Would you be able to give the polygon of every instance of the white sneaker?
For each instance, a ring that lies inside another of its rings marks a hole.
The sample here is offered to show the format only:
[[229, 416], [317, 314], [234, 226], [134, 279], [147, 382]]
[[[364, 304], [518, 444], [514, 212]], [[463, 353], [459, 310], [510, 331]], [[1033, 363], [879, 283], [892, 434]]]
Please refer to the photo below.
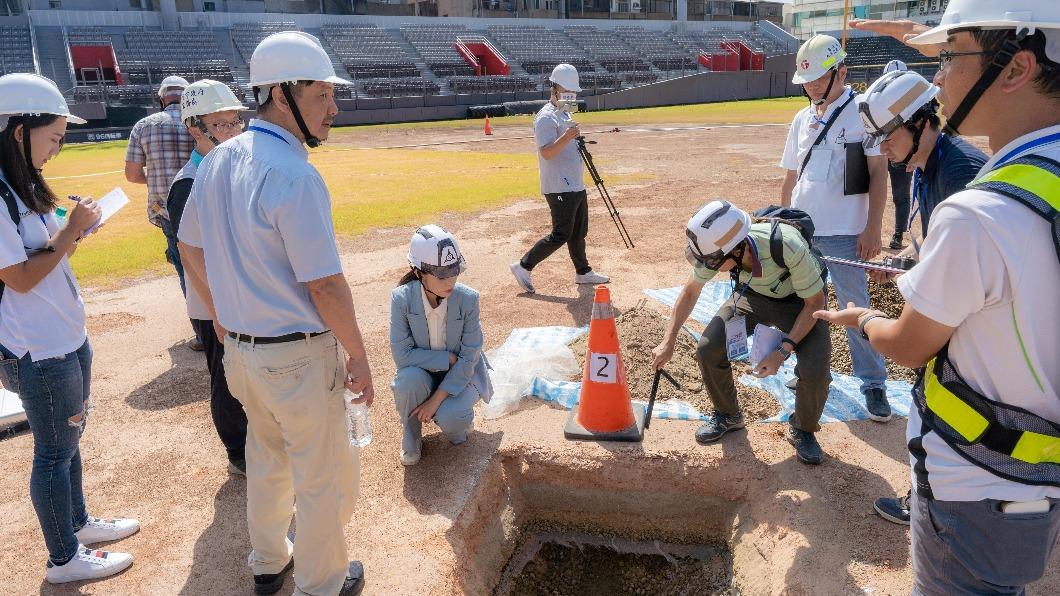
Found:
[[527, 270], [518, 261], [511, 264], [510, 268], [520, 286], [529, 294], [534, 294], [535, 290], [532, 284], [531, 277], [531, 272]]
[[591, 271], [585, 274], [577, 274], [574, 281], [578, 284], [605, 284], [610, 282], [610, 278], [607, 276], [593, 271]]
[[404, 450], [400, 450], [400, 460], [403, 466], [412, 466], [416, 464], [420, 461], [421, 456], [421, 452], [407, 452]]
[[122, 572], [132, 564], [134, 557], [130, 554], [89, 549], [79, 544], [79, 550], [75, 557], [63, 565], [57, 566], [49, 563], [46, 572], [46, 581], [53, 584], [103, 578]]
[[89, 517], [87, 524], [75, 533], [80, 544], [87, 545], [103, 542], [119, 540], [136, 533], [140, 528], [140, 523], [134, 519], [104, 519]]

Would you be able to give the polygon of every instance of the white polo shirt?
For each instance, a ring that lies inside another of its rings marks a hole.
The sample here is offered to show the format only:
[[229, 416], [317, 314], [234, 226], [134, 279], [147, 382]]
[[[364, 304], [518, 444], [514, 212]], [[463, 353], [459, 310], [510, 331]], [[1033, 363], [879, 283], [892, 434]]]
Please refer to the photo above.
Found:
[[[9, 286], [5, 287], [0, 305], [0, 343], [17, 357], [22, 358], [28, 353], [33, 362], [70, 354], [80, 348], [87, 339], [85, 307], [67, 257], [63, 256], [57, 266], [47, 273], [44, 278], [26, 293], [20, 293]], [[15, 226], [4, 203], [0, 200], [0, 269], [28, 261], [28, 253], [45, 247], [60, 228], [53, 212], [41, 216], [29, 210], [0, 173], [0, 182], [15, 195], [20, 217], [19, 226]]]
[[[1060, 335], [1055, 316], [1060, 289], [1060, 269], [1048, 222], [1031, 210], [1000, 194], [979, 190], [967, 190], [950, 196], [933, 210], [918, 266], [898, 279], [898, 285], [909, 306], [930, 319], [957, 329], [950, 340], [948, 353], [958, 372], [971, 388], [996, 401], [1023, 408], [1045, 419], [1060, 423]], [[929, 482], [936, 499], [954, 501], [982, 500], [1027, 501], [1049, 497], [1060, 498], [1060, 488], [1027, 485], [1005, 480], [965, 460], [932, 431], [923, 438]], [[1052, 135], [1060, 136], [1060, 125], [1025, 135], [1004, 146], [980, 171], [980, 176], [995, 168], [997, 163], [1032, 153], [1060, 161], [1060, 139], [1029, 149], [1023, 146]], [[907, 433], [909, 440], [921, 435], [921, 419], [915, 407], [910, 412]]]
[[[864, 230], [867, 223], [869, 200], [868, 193], [847, 196], [843, 193], [846, 164], [846, 143], [862, 142], [867, 134], [859, 115], [856, 101], [851, 101], [839, 115], [827, 134], [814, 150], [817, 154], [811, 159], [792, 191], [792, 206], [807, 212], [813, 220], [816, 236], [858, 235]], [[791, 124], [780, 166], [785, 169], [799, 171], [807, 155], [828, 120], [855, 93], [847, 86], [846, 92], [827, 106], [824, 116], [819, 118], [812, 104], [797, 113]], [[866, 157], [880, 156], [880, 148], [865, 149]]]
[[541, 193], [547, 194], [585, 191], [584, 176], [584, 163], [575, 141], [569, 141], [553, 159], [545, 159], [540, 152], [541, 148], [554, 142], [567, 131], [572, 120], [571, 115], [549, 101], [537, 113], [534, 120], [534, 132], [539, 166]]
[[296, 137], [283, 128], [255, 118], [246, 132], [214, 148], [200, 164], [180, 225], [179, 240], [203, 249], [209, 284], [219, 322], [230, 331], [268, 338], [298, 332], [318, 332], [327, 330], [308, 294], [307, 282], [342, 273], [332, 221], [330, 195], [321, 176], [308, 161], [308, 151]]
[[421, 294], [428, 330], [429, 341], [431, 350], [446, 350], [446, 333], [447, 327], [446, 320], [449, 300], [441, 300], [437, 308], [432, 307], [428, 298], [426, 292], [421, 283]]

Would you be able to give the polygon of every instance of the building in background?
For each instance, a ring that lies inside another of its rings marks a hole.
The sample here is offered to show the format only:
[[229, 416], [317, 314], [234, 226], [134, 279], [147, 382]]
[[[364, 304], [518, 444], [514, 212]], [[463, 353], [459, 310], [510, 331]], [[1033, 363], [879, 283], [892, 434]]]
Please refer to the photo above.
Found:
[[[844, 0], [793, 0], [792, 4], [786, 6], [783, 24], [796, 38], [805, 39], [816, 33], [841, 31], [843, 26], [843, 16]], [[881, 19], [909, 19], [929, 25], [936, 25], [948, 5], [948, 0], [849, 0], [850, 18]]]

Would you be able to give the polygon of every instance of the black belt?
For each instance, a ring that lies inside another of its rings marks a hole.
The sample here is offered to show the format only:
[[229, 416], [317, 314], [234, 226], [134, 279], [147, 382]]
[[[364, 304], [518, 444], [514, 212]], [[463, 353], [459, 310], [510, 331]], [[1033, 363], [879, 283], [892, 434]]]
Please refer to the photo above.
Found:
[[229, 331], [228, 336], [238, 341], [256, 344], [275, 344], [307, 339], [329, 333], [329, 331], [322, 332], [302, 333], [297, 332], [275, 337], [258, 337]]

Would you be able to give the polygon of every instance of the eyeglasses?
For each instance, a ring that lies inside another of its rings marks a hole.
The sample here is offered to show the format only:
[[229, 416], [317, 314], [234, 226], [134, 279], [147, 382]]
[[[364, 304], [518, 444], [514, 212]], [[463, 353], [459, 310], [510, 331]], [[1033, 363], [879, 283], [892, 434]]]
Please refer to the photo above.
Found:
[[941, 67], [945, 68], [952, 62], [954, 58], [962, 56], [985, 56], [994, 54], [988, 51], [968, 52], [957, 52], [941, 51], [939, 54], [940, 63]]
[[242, 130], [245, 128], [245, 124], [243, 120], [240, 120], [232, 122], [220, 122], [207, 125], [217, 131], [228, 130]]

